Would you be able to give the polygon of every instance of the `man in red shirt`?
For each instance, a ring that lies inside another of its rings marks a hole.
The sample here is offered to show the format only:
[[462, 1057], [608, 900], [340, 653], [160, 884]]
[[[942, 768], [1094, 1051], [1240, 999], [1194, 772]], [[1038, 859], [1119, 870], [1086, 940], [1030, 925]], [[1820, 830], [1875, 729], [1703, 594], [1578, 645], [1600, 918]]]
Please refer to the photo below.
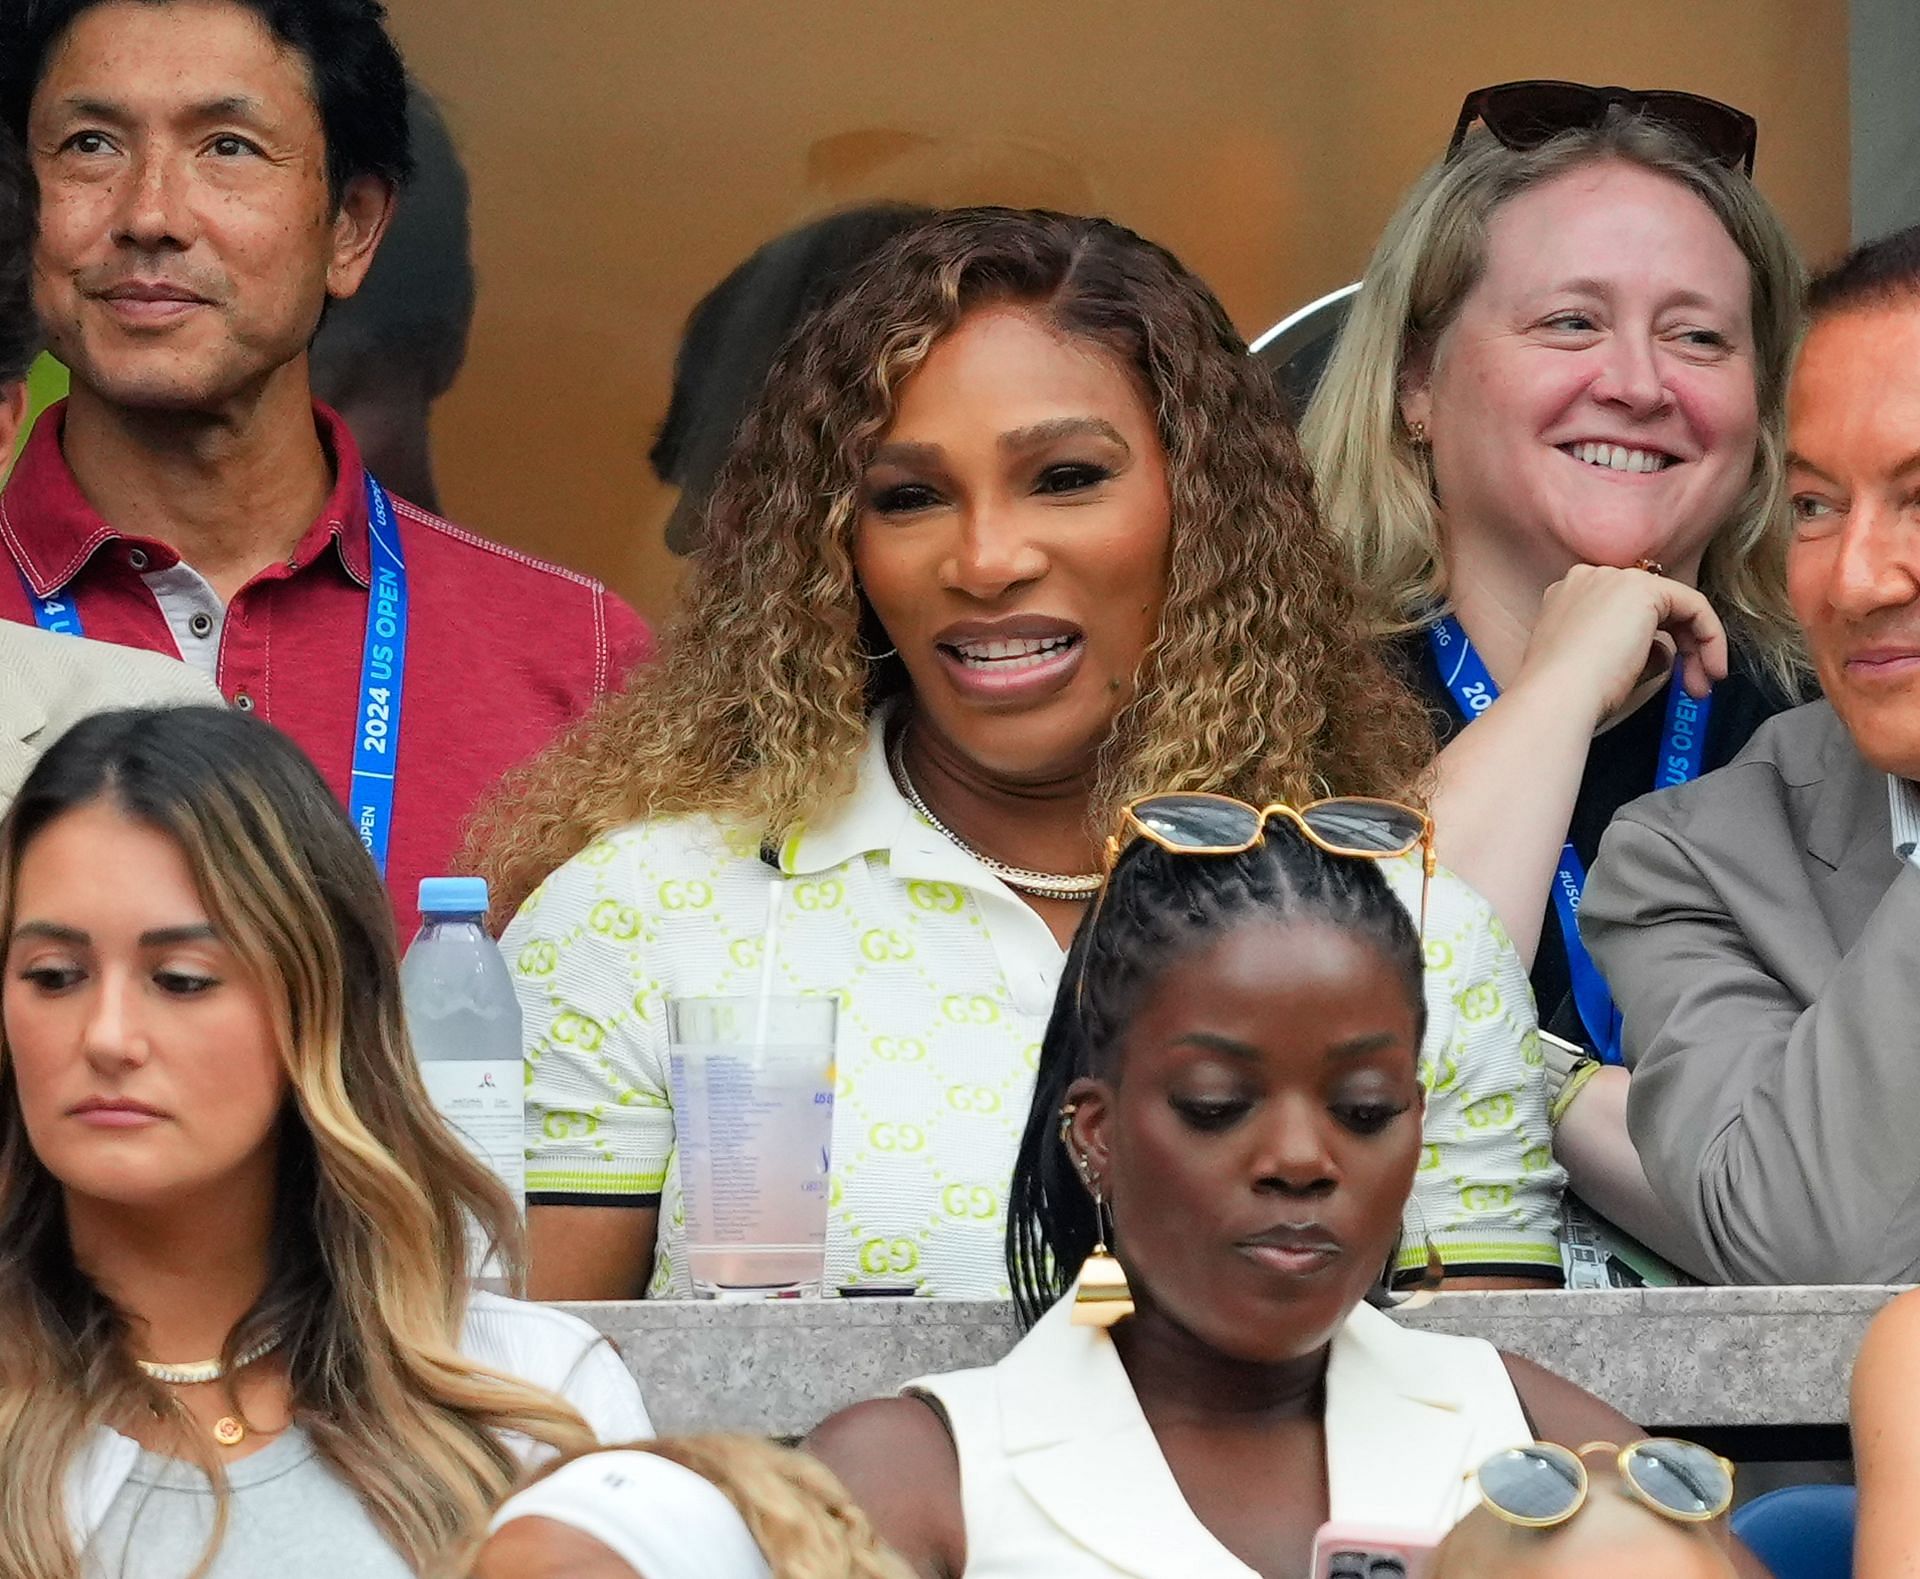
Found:
[[367, 476], [345, 424], [312, 400], [307, 349], [328, 301], [352, 296], [368, 270], [410, 168], [404, 72], [377, 0], [41, 0], [0, 20], [0, 114], [26, 140], [40, 188], [34, 296], [50, 348], [72, 369], [72, 398], [41, 419], [0, 503], [0, 618], [179, 655], [207, 670], [234, 704], [281, 725], [314, 757], [385, 870], [404, 936], [413, 926], [417, 879], [447, 870], [471, 809], [503, 772], [538, 748], [645, 654], [648, 634], [634, 613], [596, 582], [485, 541], [389, 495]]

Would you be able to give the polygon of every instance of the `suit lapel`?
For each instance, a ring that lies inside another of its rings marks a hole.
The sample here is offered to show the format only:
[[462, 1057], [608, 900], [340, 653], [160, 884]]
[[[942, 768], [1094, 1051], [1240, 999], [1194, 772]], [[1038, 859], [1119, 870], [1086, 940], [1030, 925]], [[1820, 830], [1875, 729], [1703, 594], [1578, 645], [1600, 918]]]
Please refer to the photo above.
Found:
[[1158, 1447], [1107, 1331], [1072, 1326], [1070, 1297], [1058, 1303], [1001, 1365], [1000, 1390], [1004, 1441], [1013, 1475], [1038, 1508], [1077, 1544], [1134, 1579], [1254, 1579], [1253, 1571], [1222, 1547], [1192, 1513]]
[[[1327, 1448], [1330, 1503], [1335, 1518], [1357, 1523], [1426, 1531], [1445, 1530], [1457, 1520], [1475, 1441], [1474, 1418], [1460, 1380], [1443, 1366], [1421, 1365], [1399, 1340], [1407, 1336], [1386, 1315], [1362, 1304], [1334, 1340], [1327, 1378]], [[1431, 1493], [1426, 1501], [1419, 1500], [1423, 1488]]]
[[[1061, 1301], [1002, 1365], [1000, 1389], [1004, 1443], [1014, 1476], [1041, 1511], [1079, 1545], [1134, 1579], [1252, 1579], [1252, 1572], [1208, 1533], [1187, 1504], [1143, 1414], [1108, 1333], [1070, 1325], [1070, 1300]], [[1465, 1479], [1479, 1444], [1463, 1377], [1450, 1366], [1433, 1364], [1430, 1348], [1370, 1307], [1360, 1306], [1334, 1340], [1328, 1367], [1326, 1433], [1330, 1507], [1338, 1520], [1429, 1532], [1450, 1527], [1466, 1504]]]
[[1899, 873], [1900, 859], [1893, 849], [1887, 779], [1862, 758], [1836, 715], [1816, 772], [1795, 788], [1814, 797], [1805, 840], [1808, 854], [1820, 865], [1814, 872], [1825, 897], [1827, 914], [1834, 920], [1838, 953], [1850, 948]]
[[13, 643], [0, 636], [0, 807], [16, 793], [36, 757], [29, 743], [47, 727], [48, 717], [34, 671]]

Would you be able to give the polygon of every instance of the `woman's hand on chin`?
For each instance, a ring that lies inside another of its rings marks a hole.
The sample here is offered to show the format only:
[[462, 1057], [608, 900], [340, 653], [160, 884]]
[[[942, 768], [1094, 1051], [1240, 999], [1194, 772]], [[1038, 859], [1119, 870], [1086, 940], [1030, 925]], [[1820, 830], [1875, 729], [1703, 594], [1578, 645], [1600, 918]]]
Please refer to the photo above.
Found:
[[1677, 654], [1689, 694], [1699, 697], [1728, 672], [1728, 643], [1724, 625], [1702, 592], [1649, 570], [1580, 565], [1545, 592], [1517, 680], [1509, 690], [1538, 686], [1567, 706], [1579, 697], [1591, 706], [1595, 726], [1619, 710], [1640, 685], [1669, 669]]

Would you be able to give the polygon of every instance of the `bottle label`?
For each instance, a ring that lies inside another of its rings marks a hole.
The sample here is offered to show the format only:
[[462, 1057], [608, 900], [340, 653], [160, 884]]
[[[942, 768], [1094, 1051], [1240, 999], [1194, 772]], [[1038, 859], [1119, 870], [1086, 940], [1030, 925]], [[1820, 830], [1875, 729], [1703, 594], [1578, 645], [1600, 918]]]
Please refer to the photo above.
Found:
[[524, 1067], [520, 1060], [439, 1060], [418, 1065], [429, 1097], [440, 1114], [461, 1137], [471, 1154], [489, 1168], [506, 1188], [518, 1207], [524, 1208], [525, 1153], [524, 1114]]

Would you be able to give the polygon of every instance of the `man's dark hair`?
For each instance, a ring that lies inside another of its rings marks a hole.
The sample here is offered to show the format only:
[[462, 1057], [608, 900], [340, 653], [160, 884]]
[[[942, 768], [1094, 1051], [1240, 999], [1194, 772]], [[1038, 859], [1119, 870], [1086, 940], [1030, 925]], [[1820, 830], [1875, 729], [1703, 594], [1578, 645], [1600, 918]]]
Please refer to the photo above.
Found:
[[39, 348], [39, 335], [31, 300], [31, 255], [36, 213], [34, 177], [19, 141], [0, 126], [0, 391], [24, 378]]
[[1029, 1327], [1069, 1288], [1101, 1233], [1092, 1199], [1076, 1174], [1061, 1136], [1061, 1111], [1072, 1083], [1085, 1075], [1120, 1081], [1118, 1051], [1129, 1023], [1148, 990], [1192, 952], [1248, 922], [1320, 921], [1361, 936], [1393, 963], [1414, 1014], [1416, 1046], [1424, 1039], [1427, 1021], [1422, 946], [1414, 921], [1373, 860], [1328, 855], [1284, 822], [1270, 821], [1263, 842], [1233, 857], [1178, 855], [1140, 838], [1125, 852], [1112, 873], [1105, 895], [1074, 938], [1043, 1040], [1030, 1112], [1013, 1170], [1008, 1209], [1007, 1260], [1016, 1312]]
[[1816, 274], [1805, 293], [1808, 317], [1814, 321], [1845, 311], [1869, 310], [1920, 304], [1920, 226], [1912, 226], [1856, 247], [1839, 261]]
[[[406, 77], [401, 57], [385, 27], [386, 9], [378, 0], [228, 0], [253, 13], [279, 42], [306, 62], [324, 130], [330, 190], [337, 205], [352, 179], [373, 175], [396, 187], [404, 185], [413, 170], [406, 109]], [[19, 137], [25, 136], [32, 100], [55, 48], [80, 16], [105, 0], [5, 0], [0, 7], [0, 118]], [[168, 4], [171, 0], [137, 0], [144, 4]]]

